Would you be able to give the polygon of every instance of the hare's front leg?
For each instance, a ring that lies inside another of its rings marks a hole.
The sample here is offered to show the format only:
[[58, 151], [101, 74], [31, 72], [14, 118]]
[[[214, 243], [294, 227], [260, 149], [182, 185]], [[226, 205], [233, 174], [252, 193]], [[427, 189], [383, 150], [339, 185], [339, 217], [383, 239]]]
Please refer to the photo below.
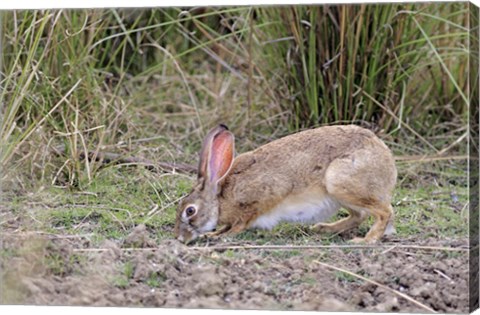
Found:
[[205, 237], [208, 238], [217, 238], [221, 235], [223, 234], [230, 229], [230, 227], [229, 225], [225, 225], [218, 229], [212, 232], [208, 232], [202, 235]]
[[232, 235], [237, 234], [241, 232], [246, 229], [246, 224], [243, 222], [237, 222], [232, 225], [225, 225], [220, 229], [213, 232], [209, 232], [204, 234], [205, 237], [212, 238], [217, 238], [223, 235]]

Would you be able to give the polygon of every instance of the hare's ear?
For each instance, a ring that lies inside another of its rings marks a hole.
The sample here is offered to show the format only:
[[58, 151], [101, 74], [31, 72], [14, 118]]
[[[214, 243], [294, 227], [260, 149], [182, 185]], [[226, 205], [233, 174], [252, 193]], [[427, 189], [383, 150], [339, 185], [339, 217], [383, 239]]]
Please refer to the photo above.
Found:
[[223, 130], [213, 138], [209, 160], [207, 167], [207, 179], [210, 184], [217, 186], [217, 183], [226, 176], [231, 167], [233, 163], [234, 157], [234, 137], [232, 133], [227, 130]]
[[228, 131], [228, 127], [222, 124], [210, 130], [203, 142], [201, 151], [200, 152], [200, 158], [198, 170], [198, 179], [207, 177], [207, 167], [210, 156], [212, 150], [212, 146], [214, 138], [218, 135], [223, 132]]

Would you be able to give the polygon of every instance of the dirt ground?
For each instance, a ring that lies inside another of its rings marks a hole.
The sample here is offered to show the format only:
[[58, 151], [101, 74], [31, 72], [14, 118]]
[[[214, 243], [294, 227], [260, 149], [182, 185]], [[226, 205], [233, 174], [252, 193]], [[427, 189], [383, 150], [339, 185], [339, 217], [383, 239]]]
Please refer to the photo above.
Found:
[[[166, 240], [156, 245], [147, 227], [140, 225], [121, 244], [106, 240], [98, 250], [91, 249], [89, 240], [80, 236], [60, 238], [28, 233], [21, 236], [5, 232], [2, 238], [3, 250], [23, 249], [23, 255], [2, 259], [2, 276], [4, 281], [2, 299], [4, 303], [56, 305], [169, 307], [180, 308], [206, 308], [337, 311], [429, 312], [427, 308], [443, 313], [468, 313], [468, 252], [462, 249], [467, 245], [467, 240], [453, 240], [412, 239], [399, 243], [393, 238], [376, 248], [259, 249], [214, 249], [220, 246], [240, 245], [223, 240], [213, 244], [202, 243], [188, 247], [174, 240]], [[389, 287], [393, 292], [343, 271], [347, 271]], [[447, 247], [454, 250], [414, 248], [423, 244]], [[406, 300], [400, 293], [408, 296], [415, 301]], [[405, 243], [414, 244], [405, 248]], [[335, 271], [331, 266], [341, 269]]]

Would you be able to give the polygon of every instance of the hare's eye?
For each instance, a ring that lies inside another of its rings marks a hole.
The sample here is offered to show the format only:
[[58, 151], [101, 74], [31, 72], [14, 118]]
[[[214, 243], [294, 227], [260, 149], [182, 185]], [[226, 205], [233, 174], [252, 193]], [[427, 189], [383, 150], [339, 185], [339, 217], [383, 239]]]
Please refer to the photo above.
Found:
[[194, 206], [189, 206], [185, 209], [185, 213], [187, 217], [190, 217], [196, 214], [197, 210]]

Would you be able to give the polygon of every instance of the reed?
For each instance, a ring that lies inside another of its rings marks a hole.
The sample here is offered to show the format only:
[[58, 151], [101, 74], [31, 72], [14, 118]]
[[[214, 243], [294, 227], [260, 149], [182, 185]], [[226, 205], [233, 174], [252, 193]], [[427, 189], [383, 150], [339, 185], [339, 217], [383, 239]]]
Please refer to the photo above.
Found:
[[[157, 139], [151, 146], [168, 145], [167, 156], [185, 156], [184, 152], [170, 153], [171, 149], [186, 145], [188, 153], [196, 151], [207, 128], [218, 122], [225, 122], [232, 126], [245, 148], [255, 147], [255, 141], [264, 142], [298, 129], [333, 123], [356, 123], [400, 137], [402, 132], [421, 135], [419, 145], [425, 145], [426, 137], [453, 132], [458, 139], [467, 118], [468, 50], [468, 6], [465, 2], [435, 4], [381, 4], [276, 7], [172, 8], [135, 10], [117, 9], [92, 10], [24, 11], [2, 12], [2, 31], [1, 88], [0, 163], [3, 179], [10, 173], [27, 170], [34, 179], [51, 179], [61, 173], [69, 185], [88, 186], [101, 166], [97, 160], [86, 161], [80, 158], [90, 152], [100, 152], [107, 149], [130, 154], [147, 149], [133, 145], [138, 138]], [[52, 154], [52, 148], [61, 145], [65, 150], [60, 159]], [[159, 137], [159, 125], [165, 134]]]

